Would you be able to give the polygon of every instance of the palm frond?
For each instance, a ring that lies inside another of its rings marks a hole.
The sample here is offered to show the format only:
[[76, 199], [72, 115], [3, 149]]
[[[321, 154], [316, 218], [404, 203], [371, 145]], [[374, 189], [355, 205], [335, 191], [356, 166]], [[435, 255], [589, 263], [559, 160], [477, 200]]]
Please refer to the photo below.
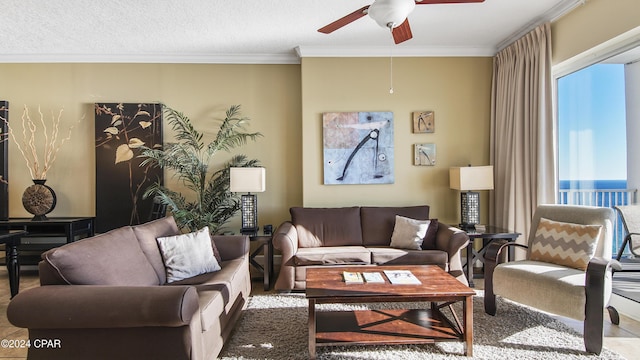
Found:
[[184, 195], [156, 183], [150, 186], [145, 192], [145, 197], [158, 196], [163, 204], [167, 205], [180, 228], [193, 232], [207, 225], [213, 234], [223, 230], [225, 223], [238, 213], [241, 207], [239, 194], [230, 193], [230, 167], [252, 167], [259, 166], [258, 159], [249, 159], [244, 155], [233, 155], [231, 160], [216, 170], [210, 172], [210, 166], [214, 156], [220, 150], [228, 151], [245, 144], [250, 140], [254, 141], [263, 134], [257, 132], [249, 133], [244, 129], [250, 119], [240, 116], [240, 105], [235, 105], [227, 110], [226, 115], [214, 140], [205, 147], [202, 134], [193, 127], [189, 118], [182, 113], [165, 106], [164, 110], [168, 121], [176, 133], [176, 142], [166, 144], [164, 150], [143, 147], [140, 156], [143, 160], [141, 166], [155, 166], [173, 171], [174, 176], [192, 193], [188, 198], [196, 198], [189, 202]]
[[239, 117], [240, 109], [240, 105], [234, 105], [226, 112], [226, 116], [221, 125], [215, 139], [207, 146], [207, 153], [212, 155], [221, 150], [226, 151], [230, 151], [235, 148], [245, 144], [250, 140], [254, 141], [263, 135], [259, 132], [251, 133], [245, 132], [245, 127], [250, 119], [243, 117]]
[[188, 145], [192, 148], [198, 150], [198, 152], [202, 150], [204, 146], [202, 139], [203, 135], [195, 129], [191, 123], [190, 119], [181, 112], [179, 112], [163, 104], [163, 110], [168, 123], [172, 126], [172, 129], [177, 132], [175, 136], [178, 141]]

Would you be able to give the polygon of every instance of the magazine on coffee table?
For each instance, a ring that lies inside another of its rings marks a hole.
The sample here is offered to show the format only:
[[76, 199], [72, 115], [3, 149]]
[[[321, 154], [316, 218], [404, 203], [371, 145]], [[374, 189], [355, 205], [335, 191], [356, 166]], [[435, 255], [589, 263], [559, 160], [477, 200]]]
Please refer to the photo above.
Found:
[[387, 277], [392, 284], [421, 284], [420, 280], [408, 270], [384, 270], [384, 272]]
[[364, 283], [364, 280], [360, 272], [354, 272], [344, 271], [343, 274], [344, 280], [346, 284], [360, 284]]
[[362, 273], [364, 280], [368, 283], [385, 283], [384, 276], [383, 278], [382, 273], [378, 272], [364, 272]]

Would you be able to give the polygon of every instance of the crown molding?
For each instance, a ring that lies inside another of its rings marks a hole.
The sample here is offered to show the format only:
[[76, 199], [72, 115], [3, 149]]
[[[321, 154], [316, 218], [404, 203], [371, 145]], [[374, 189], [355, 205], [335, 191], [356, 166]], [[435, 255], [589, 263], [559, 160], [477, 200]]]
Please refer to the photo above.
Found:
[[300, 64], [300, 59], [293, 51], [289, 54], [45, 54], [0, 54], [0, 63], [160, 63], [220, 64]]
[[496, 49], [492, 47], [417, 47], [370, 46], [368, 47], [350, 46], [333, 47], [319, 46], [299, 46], [295, 48], [296, 52], [300, 58], [309, 57], [387, 57], [391, 56], [396, 57], [490, 57], [496, 54]]
[[505, 39], [500, 42], [497, 46], [499, 52], [516, 41], [540, 25], [547, 22], [553, 22], [572, 11], [577, 7], [585, 4], [586, 0], [564, 0], [544, 13], [540, 16], [525, 25]]

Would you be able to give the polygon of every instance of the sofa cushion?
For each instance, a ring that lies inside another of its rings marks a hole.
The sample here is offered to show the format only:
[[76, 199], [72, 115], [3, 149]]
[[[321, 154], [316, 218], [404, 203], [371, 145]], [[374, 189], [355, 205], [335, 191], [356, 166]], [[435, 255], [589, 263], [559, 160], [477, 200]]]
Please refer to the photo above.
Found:
[[424, 237], [421, 247], [424, 250], [433, 250], [437, 249], [436, 241], [439, 224], [438, 219], [431, 219], [425, 236]]
[[371, 264], [371, 254], [369, 250], [361, 246], [339, 246], [337, 247], [299, 248], [294, 257], [295, 264], [299, 266], [316, 265], [335, 265], [339, 264], [350, 265]]
[[542, 261], [570, 267], [585, 271], [589, 262], [595, 254], [602, 227], [601, 225], [586, 225], [561, 222], [540, 218], [539, 223], [530, 247], [530, 260]]
[[392, 234], [390, 247], [415, 250], [420, 250], [424, 238], [431, 221], [427, 220], [417, 220], [397, 215], [393, 233]]
[[416, 250], [400, 249], [388, 247], [370, 247], [368, 248], [371, 253], [372, 263], [378, 265], [440, 265], [444, 270], [448, 270], [447, 266], [448, 262], [448, 255], [446, 252], [439, 250]]
[[298, 235], [298, 247], [305, 248], [327, 246], [363, 245], [363, 241], [360, 224], [360, 211], [358, 207], [333, 208], [314, 208], [292, 207], [290, 210], [292, 222], [296, 228]]
[[167, 275], [167, 283], [173, 282], [209, 272], [214, 272], [220, 270], [221, 268], [217, 260], [215, 259], [209, 229], [206, 225], [204, 228], [195, 232], [185, 234], [156, 238], [165, 264]]
[[[576, 319], [583, 320], [585, 315], [585, 306], [586, 298], [584, 285], [586, 273], [583, 271], [551, 263], [526, 260], [512, 261], [500, 264], [494, 270], [493, 279], [494, 293], [514, 301], [560, 315]], [[605, 294], [605, 304], [607, 304], [609, 294]]]
[[159, 285], [160, 281], [154, 269], [143, 252], [137, 240], [131, 227], [126, 226], [93, 237], [87, 238], [55, 248], [46, 252], [42, 256], [44, 261], [53, 267], [64, 281], [72, 285], [119, 285], [134, 286]]
[[172, 216], [168, 216], [163, 218], [155, 220], [139, 225], [133, 226], [134, 233], [140, 245], [150, 264], [152, 265], [162, 284], [166, 283], [166, 272], [164, 264], [156, 239], [159, 237], [163, 237], [181, 234]]
[[246, 292], [245, 296], [248, 296], [249, 289], [246, 283], [246, 278], [248, 275], [248, 269], [247, 260], [242, 258], [221, 262], [221, 271], [207, 273], [190, 278], [171, 283], [169, 286], [191, 285], [195, 287], [198, 292], [200, 305], [202, 330], [209, 331], [214, 326], [219, 326], [226, 327], [226, 323], [234, 310], [234, 306], [238, 306], [237, 302], [243, 297], [242, 292]]
[[424, 205], [422, 206], [396, 207], [360, 207], [361, 225], [361, 231], [364, 246], [389, 246], [395, 223], [395, 216], [398, 215], [419, 220], [429, 220], [429, 206]]

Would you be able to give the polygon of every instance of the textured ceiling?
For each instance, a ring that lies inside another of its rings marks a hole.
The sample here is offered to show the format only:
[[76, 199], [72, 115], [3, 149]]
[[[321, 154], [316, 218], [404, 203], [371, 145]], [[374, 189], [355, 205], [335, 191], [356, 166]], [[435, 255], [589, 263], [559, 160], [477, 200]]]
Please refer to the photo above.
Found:
[[367, 16], [329, 35], [318, 33], [317, 29], [369, 3], [373, 0], [237, 0], [233, 1], [211, 0], [1, 0], [0, 43], [0, 62], [48, 62], [52, 61], [89, 62], [218, 62], [290, 63], [299, 61], [297, 54], [319, 56], [386, 56], [392, 52], [395, 56], [462, 55], [490, 56], [503, 46], [542, 21], [558, 16], [582, 1], [578, 0], [490, 0], [477, 4], [418, 5], [409, 17], [414, 38], [399, 45], [394, 45], [388, 30], [380, 27]]

